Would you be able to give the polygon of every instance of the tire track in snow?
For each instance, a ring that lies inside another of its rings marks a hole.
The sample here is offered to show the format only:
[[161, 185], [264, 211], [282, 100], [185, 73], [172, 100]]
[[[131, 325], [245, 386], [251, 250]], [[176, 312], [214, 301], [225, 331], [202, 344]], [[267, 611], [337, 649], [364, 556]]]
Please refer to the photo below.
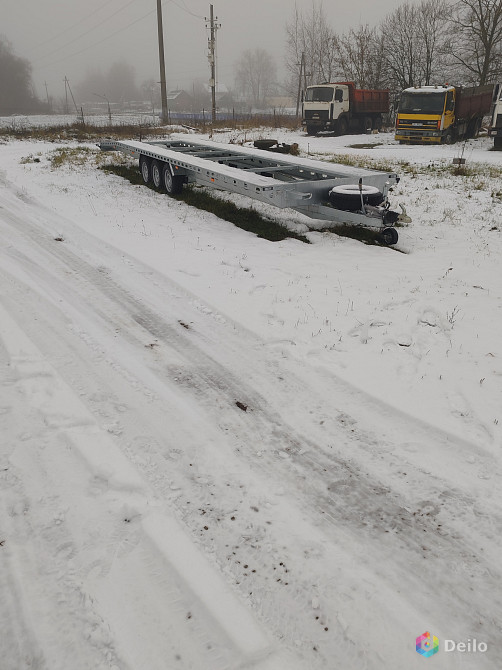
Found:
[[[309, 487], [316, 488], [312, 478], [312, 469], [319, 479], [318, 490], [312, 491], [310, 503], [315, 515], [319, 510], [326, 515], [332, 511], [334, 499], [338, 500], [337, 510], [343, 512], [333, 520], [335, 527], [342, 523], [350, 529], [354, 521], [371, 518], [371, 513], [384, 515], [384, 519], [374, 518], [373, 529], [380, 533], [383, 529], [381, 521], [393, 520], [403, 509], [396, 503], [387, 499], [387, 491], [376, 481], [358, 471], [351, 462], [331, 457], [320, 449], [318, 443], [291, 429], [279, 413], [267, 409], [267, 401], [256, 388], [258, 373], [249, 374], [247, 385], [200, 348], [212, 343], [198, 339], [195, 345], [192, 340], [197, 334], [177, 333], [175, 324], [170, 324], [125, 292], [113, 285], [104, 291], [110, 300], [111, 312], [106, 311], [109, 319], [127, 323], [122, 310], [130, 317], [134, 316], [137, 324], [148, 331], [165, 346], [166, 352], [155, 352], [160, 359], [174, 349], [178, 360], [189, 373], [184, 376], [185, 383], [177, 384], [189, 396], [196, 391], [198, 403], [205, 406], [207, 413], [220, 406], [220, 422], [233, 430], [236, 441], [242, 442], [241, 454], [254, 461], [254, 466], [266, 471], [271, 468], [305, 497]], [[273, 458], [266, 458], [267, 454], [257, 458], [245, 450], [245, 443], [249, 435], [261, 435], [262, 442], [275, 445]], [[253, 411], [243, 416], [234, 408], [229, 410], [238, 390], [241, 395], [243, 390]], [[85, 267], [80, 264], [78, 277], [91, 288], [88, 295], [93, 299], [93, 289], [98, 297], [103, 287], [92, 287], [96, 269], [86, 272]], [[413, 555], [416, 545], [409, 543], [423, 528], [414, 519], [399, 526], [399, 532], [410, 534], [409, 527], [414, 528], [414, 536], [405, 538]], [[343, 477], [336, 482], [326, 479], [326, 472], [343, 470]], [[137, 347], [145, 338], [129, 329], [127, 335]], [[375, 511], [374, 503], [380, 496], [386, 503]], [[289, 460], [300, 470], [292, 475], [289, 471]], [[350, 444], [346, 437], [347, 429], [338, 432], [345, 444]], [[159, 376], [165, 384], [165, 361]], [[288, 378], [290, 386], [301, 386], [297, 380], [292, 385]], [[447, 542], [441, 549], [452, 548]], [[330, 495], [326, 497], [326, 489], [330, 488]], [[352, 511], [343, 517], [346, 509]], [[350, 484], [357, 481], [356, 489]], [[181, 380], [183, 370], [178, 370]], [[417, 582], [425, 581], [422, 576]], [[299, 480], [304, 482], [299, 488]]]
[[[91, 524], [87, 507], [93, 507], [86, 492], [90, 481], [73, 464], [62, 469], [62, 461], [74, 459], [75, 451], [84, 460], [95, 482], [102, 482], [103, 517], [119, 515], [127, 507], [125, 524], [140, 518], [142, 532], [150, 541], [164, 564], [163, 575], [173, 573], [181, 578], [174, 581], [178, 606], [173, 608], [173, 598], [169, 600], [169, 620], [162, 616], [163, 607], [157, 604], [159, 621], [170, 633], [167, 640], [179, 640], [189, 634], [190, 641], [180, 645], [186, 657], [188, 647], [192, 658], [185, 667], [205, 667], [217, 670], [251, 662], [257, 667], [273, 653], [268, 637], [255, 622], [252, 616], [229, 589], [176, 522], [167, 515], [152, 511], [158, 506], [148, 487], [110, 438], [95, 427], [92, 417], [73, 393], [48, 364], [5, 310], [0, 305], [0, 321], [3, 327], [2, 339], [14, 369], [19, 376], [18, 387], [22, 389], [29, 407], [42, 415], [46, 430], [47, 447], [33, 456], [45, 471], [40, 480], [64, 490], [68, 485], [57, 485], [58, 476], [50, 476], [48, 470], [53, 466], [60, 477], [72, 472], [71, 489], [60, 499], [68, 501], [74, 498], [87, 512], [79, 512], [71, 506], [55, 519], [57, 526], [71, 520], [73, 536], [85, 535]], [[80, 575], [84, 569], [86, 589], [77, 587], [73, 575], [56, 559], [52, 570], [74, 595], [79, 594], [93, 605], [85, 608], [85, 620], [94, 617], [93, 630], [89, 637], [105, 653], [108, 667], [118, 664], [125, 667], [115, 654], [107, 629], [113, 629], [121, 648], [125, 648], [137, 667], [149, 657], [148, 667], [161, 667], [160, 629], [156, 631], [155, 645], [150, 654], [143, 648], [128, 647], [128, 637], [120, 633], [125, 617], [113, 610], [110, 600], [101, 594], [109, 589], [116, 594], [126, 592], [122, 570], [115, 567], [117, 563], [126, 564], [125, 574], [144, 571], [145, 556], [130, 566], [127, 559], [133, 552], [138, 553], [133, 545], [121, 557], [117, 551], [113, 560], [103, 573], [103, 562], [92, 563], [87, 570], [80, 564]], [[128, 585], [140, 612], [146, 611], [156, 600], [144, 577], [141, 590]], [[133, 640], [139, 625], [142, 637], [148, 639], [149, 627], [155, 625], [149, 614], [145, 620], [135, 617], [128, 631]], [[81, 553], [79, 541], [57, 542], [57, 553], [64, 553], [64, 558], [74, 558]], [[71, 456], [58, 458], [51, 441], [63, 441]], [[113, 577], [111, 584], [101, 584], [100, 577]], [[198, 631], [199, 645], [193, 640], [194, 624]], [[274, 654], [276, 667], [281, 667], [284, 661]], [[60, 668], [61, 661], [54, 659], [48, 665]], [[101, 523], [99, 510], [94, 509], [94, 520]], [[75, 611], [70, 611], [69, 621], [75, 620]], [[144, 602], [143, 589], [151, 596]], [[190, 609], [196, 621], [191, 623], [192, 615], [185, 616]], [[170, 642], [163, 645], [163, 651], [168, 652]], [[126, 608], [130, 599], [121, 597]], [[106, 626], [101, 611], [107, 612]], [[104, 536], [104, 528], [98, 528], [99, 534]], [[72, 638], [68, 630], [62, 637]], [[99, 634], [95, 629], [99, 620]], [[42, 493], [41, 483], [36, 484]]]

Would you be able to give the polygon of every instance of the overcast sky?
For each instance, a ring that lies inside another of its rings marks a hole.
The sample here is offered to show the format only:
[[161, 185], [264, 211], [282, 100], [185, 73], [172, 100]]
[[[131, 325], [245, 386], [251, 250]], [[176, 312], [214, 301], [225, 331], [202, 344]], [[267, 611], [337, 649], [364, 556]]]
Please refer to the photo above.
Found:
[[[112, 63], [125, 60], [135, 67], [138, 84], [149, 78], [159, 79], [156, 9], [157, 0], [0, 0], [0, 31], [12, 44], [16, 54], [32, 62], [34, 80], [38, 95], [45, 98], [45, 81], [52, 98], [64, 96], [64, 76], [75, 85], [83, 78], [89, 69], [102, 68], [105, 72]], [[217, 31], [217, 60], [218, 82], [232, 86], [235, 63], [245, 49], [264, 48], [275, 58], [279, 74], [284, 74], [285, 42], [285, 24], [294, 16], [295, 3], [300, 11], [308, 12], [312, 5], [311, 0], [213, 0], [214, 13], [222, 27]], [[208, 79], [207, 36], [205, 17], [209, 16], [209, 0], [163, 0], [163, 7], [167, 85], [169, 89], [188, 86], [195, 78]], [[323, 7], [331, 27], [339, 33], [362, 24], [376, 25], [390, 12], [402, 4], [405, 0], [324, 0]]]

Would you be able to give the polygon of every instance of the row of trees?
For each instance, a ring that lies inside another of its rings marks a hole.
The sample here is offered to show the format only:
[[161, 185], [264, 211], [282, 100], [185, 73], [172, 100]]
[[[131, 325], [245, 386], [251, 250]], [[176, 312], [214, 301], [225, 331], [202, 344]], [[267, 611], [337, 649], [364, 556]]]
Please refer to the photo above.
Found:
[[[324, 13], [322, 0], [313, 0], [309, 12], [303, 13], [296, 8], [286, 27], [286, 64], [289, 81], [282, 87], [277, 81], [277, 69], [273, 59], [267, 51], [261, 48], [245, 51], [235, 66], [234, 100], [248, 102], [249, 106], [263, 107], [267, 98], [286, 93], [295, 98], [299, 86], [326, 81], [349, 80], [364, 88], [390, 88], [394, 93], [413, 85], [425, 85], [449, 81], [478, 84], [491, 83], [502, 80], [502, 0], [407, 0], [374, 28], [364, 24], [338, 35], [331, 27]], [[159, 91], [154, 79], [136, 86], [134, 68], [125, 62], [112, 64], [106, 72], [92, 71], [74, 88], [78, 104], [102, 98], [114, 103], [135, 100], [157, 103]], [[33, 91], [30, 63], [14, 54], [8, 41], [0, 36], [0, 114], [43, 112], [50, 108], [49, 99], [44, 105]], [[203, 89], [197, 96], [193, 84], [193, 99], [203, 98]]]
[[341, 35], [336, 34], [329, 26], [321, 2], [314, 0], [310, 12], [302, 15], [297, 9], [286, 27], [287, 65], [291, 79], [290, 88], [292, 94], [302, 73], [300, 67], [303, 57], [305, 64], [304, 84], [341, 79], [354, 81], [358, 86], [368, 88], [389, 88], [395, 91], [414, 85], [426, 85], [451, 81], [483, 85], [500, 80], [502, 76], [502, 0], [422, 0], [418, 3], [407, 1], [390, 14], [376, 27], [360, 26]]
[[25, 113], [42, 113], [47, 111], [47, 106], [42, 103], [35, 94], [32, 84], [31, 64], [26, 60], [15, 55], [11, 45], [6, 38], [0, 37], [0, 115], [9, 115], [21, 111]]

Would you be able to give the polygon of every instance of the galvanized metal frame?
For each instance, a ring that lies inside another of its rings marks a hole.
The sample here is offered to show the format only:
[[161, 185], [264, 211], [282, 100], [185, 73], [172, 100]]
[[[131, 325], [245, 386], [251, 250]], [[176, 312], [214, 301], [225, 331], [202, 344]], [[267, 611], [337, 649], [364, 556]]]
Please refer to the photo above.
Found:
[[117, 150], [138, 159], [141, 155], [169, 164], [174, 175], [184, 176], [188, 183], [195, 183], [236, 193], [282, 208], [291, 208], [308, 216], [334, 225], [347, 224], [379, 229], [390, 227], [372, 207], [366, 212], [349, 212], [337, 209], [329, 204], [329, 192], [334, 186], [358, 183], [377, 187], [387, 197], [389, 188], [400, 180], [395, 173], [370, 170], [283, 154], [274, 154], [268, 151], [252, 148], [220, 144], [211, 141], [199, 139], [195, 142], [177, 139], [148, 142], [132, 141], [105, 141], [97, 145], [103, 150]]

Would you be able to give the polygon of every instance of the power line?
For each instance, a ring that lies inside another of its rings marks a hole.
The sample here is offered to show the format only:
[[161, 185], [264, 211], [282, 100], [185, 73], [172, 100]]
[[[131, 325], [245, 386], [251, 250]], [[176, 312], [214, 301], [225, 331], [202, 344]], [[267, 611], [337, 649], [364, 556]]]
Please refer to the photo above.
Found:
[[[77, 37], [66, 43], [58, 47], [41, 57], [43, 59], [48, 57], [66, 47], [71, 45], [76, 41], [87, 35], [95, 30], [132, 4], [138, 0], [131, 0], [124, 6], [117, 10], [109, 16], [92, 28], [89, 29]], [[104, 39], [108, 39], [109, 35], [108, 37]]]
[[196, 18], [205, 19], [205, 17], [201, 15], [196, 14], [191, 11], [186, 7], [186, 3], [182, 0], [184, 7], [180, 6], [175, 0], [171, 0], [173, 4], [175, 4], [178, 8]]
[[[78, 51], [58, 59], [46, 65], [39, 65], [38, 67], [43, 70], [58, 64], [67, 59], [72, 58], [107, 41], [111, 38], [119, 34], [154, 13], [156, 10], [154, 9], [131, 22], [125, 26], [112, 33], [110, 33], [104, 38], [85, 47]], [[174, 0], [162, 0], [162, 6], [165, 6], [169, 2], [176, 5], [180, 9], [188, 13], [196, 18], [204, 19], [204, 17], [195, 14], [177, 4]], [[94, 28], [97, 28], [137, 0], [131, 0], [129, 3], [105, 19]], [[49, 56], [68, 45], [73, 43], [74, 40], [41, 57], [41, 59], [47, 58]], [[79, 39], [95, 29], [93, 28], [89, 30], [76, 39]]]
[[[151, 10], [151, 11], [135, 20], [123, 27], [112, 33], [107, 34], [107, 36], [101, 40], [85, 47], [79, 51], [75, 52], [46, 65], [40, 66], [42, 70], [43, 69], [51, 67], [69, 58], [72, 58], [86, 51], [107, 41], [112, 37], [126, 30], [133, 25], [141, 21], [152, 14], [157, 10], [155, 9]], [[164, 0], [163, 5], [169, 0]]]
[[28, 52], [28, 54], [41, 47], [48, 43], [53, 41], [62, 35], [68, 33], [68, 32], [96, 14], [109, 4], [115, 0], [108, 0], [104, 4], [86, 16], [80, 19], [66, 28], [57, 33], [51, 37], [38, 44], [33, 46]]

